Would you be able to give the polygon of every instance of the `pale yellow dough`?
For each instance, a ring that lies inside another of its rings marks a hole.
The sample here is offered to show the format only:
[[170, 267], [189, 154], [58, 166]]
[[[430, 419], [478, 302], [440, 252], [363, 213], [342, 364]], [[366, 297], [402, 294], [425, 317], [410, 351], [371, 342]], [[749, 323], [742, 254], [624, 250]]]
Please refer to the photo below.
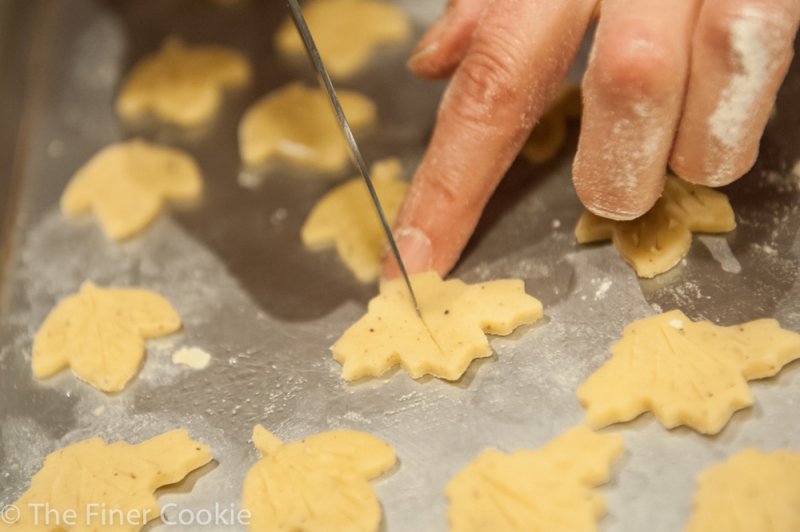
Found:
[[[303, 5], [304, 15], [327, 68], [332, 76], [341, 78], [350, 76], [362, 68], [374, 54], [378, 47], [385, 44], [400, 43], [408, 39], [411, 29], [409, 19], [400, 8], [390, 2], [367, 0], [310, 0]], [[305, 49], [301, 40], [291, 19], [286, 17], [275, 36], [276, 48], [285, 55], [305, 56]]]
[[271, 531], [287, 531], [322, 532], [333, 531], [370, 532], [378, 530], [381, 520], [380, 504], [369, 482], [392, 468], [396, 461], [394, 450], [390, 445], [366, 433], [347, 430], [339, 430], [318, 434], [293, 443], [285, 444], [261, 426], [256, 426], [253, 433], [253, 443], [264, 457], [251, 468], [244, 483], [242, 507], [252, 513], [249, 529], [254, 532]]
[[612, 347], [612, 357], [580, 386], [577, 393], [582, 405], [587, 408], [587, 419], [591, 427], [598, 428], [632, 419], [649, 410], [667, 428], [684, 425], [704, 434], [715, 434], [725, 426], [734, 412], [752, 404], [753, 399], [746, 381], [773, 376], [785, 365], [800, 357], [800, 335], [780, 328], [777, 320], [763, 319], [728, 327], [721, 327], [708, 322], [691, 322], [681, 311], [672, 311], [636, 321], [625, 328], [623, 338]]
[[[323, 249], [335, 246], [340, 258], [361, 282], [371, 282], [378, 278], [386, 237], [364, 181], [361, 177], [356, 177], [337, 187], [323, 197], [314, 207], [302, 227], [301, 236], [304, 245], [313, 250]], [[388, 159], [374, 164], [370, 175], [388, 222], [392, 224], [407, 189], [407, 183], [401, 180], [402, 167], [398, 159]]]
[[68, 367], [80, 378], [104, 392], [119, 392], [137, 372], [145, 353], [144, 339], [165, 335], [177, 331], [181, 325], [179, 315], [164, 298], [152, 292], [138, 289], [104, 289], [87, 282], [81, 286], [80, 292], [64, 299], [52, 310], [38, 331], [33, 344], [32, 368], [35, 378], [46, 378]]
[[507, 335], [521, 325], [534, 322], [543, 316], [542, 303], [525, 293], [524, 283], [520, 280], [499, 280], [470, 285], [456, 279], [444, 281], [433, 271], [412, 276], [411, 280], [419, 305], [423, 321], [417, 314], [402, 278], [382, 283], [379, 294], [369, 302], [367, 314], [349, 328], [331, 348], [334, 358], [343, 365], [342, 375], [347, 381], [378, 376], [399, 364], [415, 379], [428, 374], [447, 380], [458, 380], [474, 359], [491, 356], [491, 349], [485, 334]]
[[[121, 532], [141, 530], [146, 523], [159, 517], [160, 507], [153, 494], [160, 487], [178, 482], [191, 472], [210, 462], [212, 458], [210, 448], [190, 439], [186, 430], [179, 429], [168, 432], [136, 445], [120, 442], [106, 444], [99, 438], [89, 439], [69, 446], [46, 456], [42, 469], [32, 478], [30, 487], [14, 505], [20, 510], [19, 519], [12, 525], [0, 523], [0, 530], [17, 531], [86, 532], [99, 530]], [[64, 520], [59, 527], [57, 518], [73, 521], [74, 527]], [[45, 504], [51, 518], [45, 519]], [[112, 519], [116, 526], [109, 526]]]
[[694, 511], [686, 532], [800, 532], [800, 453], [783, 450], [765, 453], [752, 449], [745, 449], [725, 462], [710, 468], [699, 475], [697, 491], [694, 498]]
[[565, 143], [567, 132], [567, 121], [580, 119], [582, 111], [581, 90], [576, 86], [570, 86], [564, 88], [548, 110], [542, 116], [533, 129], [520, 153], [530, 162], [536, 164], [543, 164], [552, 160], [559, 152]]
[[192, 157], [179, 150], [160, 146], [136, 139], [107, 147], [99, 152], [76, 172], [61, 197], [61, 210], [70, 217], [92, 211], [108, 237], [114, 240], [123, 240], [142, 230], [155, 219], [167, 200], [186, 202], [196, 200], [201, 196], [203, 185], [200, 172]]
[[674, 176], [668, 176], [662, 196], [648, 213], [634, 220], [619, 222], [599, 217], [587, 211], [581, 216], [575, 231], [577, 241], [581, 244], [611, 239], [624, 259], [632, 266], [640, 277], [651, 278], [672, 269], [689, 252], [692, 232], [721, 233], [732, 231], [736, 226], [735, 217], [728, 200], [724, 194], [702, 186], [690, 184]]
[[193, 127], [205, 123], [215, 115], [220, 105], [224, 89], [241, 87], [247, 84], [251, 77], [250, 65], [240, 53], [230, 47], [217, 45], [186, 45], [178, 38], [168, 38], [159, 51], [142, 59], [129, 74], [117, 99], [117, 113], [125, 120], [136, 120], [152, 115], [161, 120], [183, 127]]
[[[267, 95], [250, 107], [242, 119], [239, 128], [240, 156], [246, 165], [253, 167], [262, 165], [273, 158], [279, 158], [292, 163], [324, 171], [334, 171], [342, 169], [348, 161], [349, 154], [347, 145], [326, 95], [320, 89], [307, 87], [301, 83], [293, 83]], [[353, 130], [375, 123], [377, 113], [375, 104], [368, 98], [354, 91], [342, 90], [337, 92], [343, 109]]]
[[623, 453], [622, 437], [595, 433], [581, 425], [566, 432], [538, 450], [523, 450], [508, 454], [495, 450], [487, 450], [451, 480], [446, 487], [446, 495], [450, 501], [449, 512], [450, 529], [454, 532], [511, 532], [596, 531], [596, 523], [606, 512], [603, 498], [591, 489], [608, 481], [610, 465]]

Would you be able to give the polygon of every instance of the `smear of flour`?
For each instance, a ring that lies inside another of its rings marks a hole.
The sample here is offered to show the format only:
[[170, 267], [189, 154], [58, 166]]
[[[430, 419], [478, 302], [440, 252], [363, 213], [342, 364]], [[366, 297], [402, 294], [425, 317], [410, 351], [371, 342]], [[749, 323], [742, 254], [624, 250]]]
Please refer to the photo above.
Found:
[[172, 362], [177, 365], [181, 365], [189, 367], [193, 369], [202, 369], [208, 366], [211, 359], [211, 355], [202, 349], [195, 347], [183, 347], [176, 351], [172, 356]]
[[[785, 33], [775, 21], [774, 16], [764, 9], [751, 5], [741, 9], [741, 15], [732, 22], [730, 28], [730, 46], [737, 66], [728, 86], [722, 91], [716, 108], [710, 117], [708, 122], [711, 134], [724, 149], [729, 150], [737, 149], [747, 132], [754, 106], [776, 69], [780, 66], [781, 52], [784, 45]], [[712, 183], [716, 174], [718, 180], [725, 179], [730, 169], [723, 164], [717, 169], [705, 169], [713, 174], [710, 176]]]
[[700, 235], [697, 238], [709, 251], [712, 256], [721, 266], [724, 272], [739, 274], [742, 269], [741, 265], [733, 253], [725, 237], [720, 236]]
[[600, 300], [604, 298], [612, 284], [612, 279], [607, 278], [602, 281], [600, 285], [597, 289], [594, 296], [594, 300]]

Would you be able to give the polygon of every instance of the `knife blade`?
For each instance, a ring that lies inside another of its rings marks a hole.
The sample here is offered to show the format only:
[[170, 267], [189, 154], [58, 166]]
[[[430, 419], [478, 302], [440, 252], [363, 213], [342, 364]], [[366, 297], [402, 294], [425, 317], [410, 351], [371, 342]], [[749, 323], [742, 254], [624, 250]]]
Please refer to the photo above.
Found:
[[374, 206], [386, 235], [390, 247], [412, 299], [413, 304], [418, 315], [422, 318], [416, 296], [412, 287], [409, 277], [378, 196], [371, 179], [368, 168], [359, 149], [330, 77], [320, 55], [312, 35], [303, 15], [298, 0], [287, 0], [293, 20], [312, 64], [316, 71], [318, 80], [333, 108], [335, 115], [346, 140], [354, 163], [358, 169], [367, 187]]

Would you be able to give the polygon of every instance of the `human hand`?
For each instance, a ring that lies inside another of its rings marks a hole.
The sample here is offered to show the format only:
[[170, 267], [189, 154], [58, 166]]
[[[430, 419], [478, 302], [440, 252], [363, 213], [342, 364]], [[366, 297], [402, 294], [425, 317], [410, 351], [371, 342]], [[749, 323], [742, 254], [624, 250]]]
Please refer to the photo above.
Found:
[[[793, 42], [800, 18], [800, 0], [604, 0], [583, 86], [584, 103], [580, 138], [572, 176], [578, 196], [592, 213], [619, 220], [633, 219], [647, 212], [662, 193], [667, 163], [683, 180], [718, 187], [741, 177], [756, 161], [759, 141], [793, 54]], [[433, 269], [443, 276], [452, 268], [471, 235], [485, 205], [540, 116], [556, 94], [594, 14], [597, 0], [451, 0], [445, 13], [424, 36], [408, 64], [419, 75], [430, 78], [452, 77], [441, 103], [433, 136], [396, 220], [395, 235], [406, 266], [413, 273]], [[397, 266], [390, 257], [383, 268], [387, 277], [397, 276]]]

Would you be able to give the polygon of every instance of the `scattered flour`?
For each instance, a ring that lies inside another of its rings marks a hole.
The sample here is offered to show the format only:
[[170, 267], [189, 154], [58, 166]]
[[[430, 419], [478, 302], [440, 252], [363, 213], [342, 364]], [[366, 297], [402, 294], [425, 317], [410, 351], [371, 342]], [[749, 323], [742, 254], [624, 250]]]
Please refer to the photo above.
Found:
[[669, 325], [674, 328], [678, 330], [683, 330], [684, 326], [682, 320], [676, 319], [672, 319], [674, 320], [670, 320]]
[[177, 365], [183, 365], [197, 370], [206, 368], [211, 360], [211, 355], [202, 349], [195, 347], [183, 347], [176, 351], [172, 356], [172, 362]]
[[105, 412], [106, 408], [103, 404], [94, 409], [92, 412], [94, 416], [100, 416]]
[[[552, 222], [552, 228], [555, 229], [559, 228], [561, 225], [561, 221], [558, 219], [554, 219]], [[798, 165], [799, 167], [800, 165], [800, 164]]]
[[605, 298], [606, 294], [613, 283], [610, 278], [605, 278], [600, 284], [595, 293], [594, 298], [595, 301]]

